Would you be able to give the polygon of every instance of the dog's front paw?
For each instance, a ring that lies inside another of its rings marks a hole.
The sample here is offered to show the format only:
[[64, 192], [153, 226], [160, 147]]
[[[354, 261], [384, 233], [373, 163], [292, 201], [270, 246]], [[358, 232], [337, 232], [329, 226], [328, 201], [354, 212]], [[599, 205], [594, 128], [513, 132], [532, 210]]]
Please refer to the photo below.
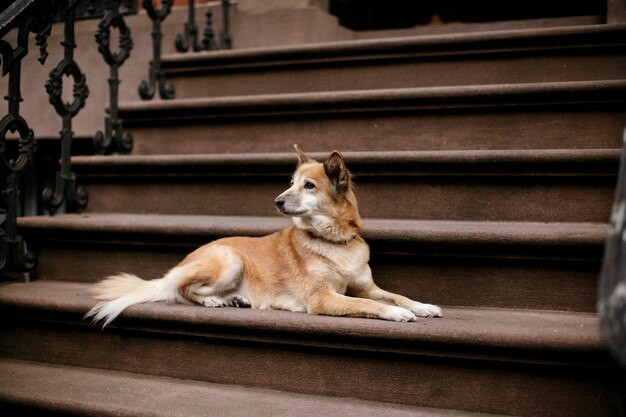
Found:
[[441, 308], [435, 305], [420, 303], [416, 303], [416, 305], [411, 309], [414, 314], [419, 317], [443, 317], [443, 313]]
[[408, 310], [404, 308], [393, 306], [387, 306], [383, 314], [382, 318], [386, 320], [401, 322], [407, 322], [416, 320], [415, 314]]

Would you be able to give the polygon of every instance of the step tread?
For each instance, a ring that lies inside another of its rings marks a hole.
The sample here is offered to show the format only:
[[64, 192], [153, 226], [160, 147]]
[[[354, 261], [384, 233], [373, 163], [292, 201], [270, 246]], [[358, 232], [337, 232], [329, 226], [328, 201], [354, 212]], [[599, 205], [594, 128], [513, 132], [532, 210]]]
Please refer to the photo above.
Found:
[[[363, 238], [368, 239], [416, 242], [504, 244], [510, 243], [531, 245], [536, 244], [560, 246], [561, 245], [603, 245], [608, 229], [605, 223], [532, 222], [474, 221], [422, 220], [388, 219], [364, 219]], [[41, 216], [23, 217], [18, 219], [18, 226], [23, 229], [54, 231], [62, 230], [81, 233], [107, 232], [112, 233], [135, 233], [188, 236], [219, 235], [237, 235], [260, 236], [275, 232], [291, 224], [289, 219], [282, 217], [190, 215], [170, 214], [164, 215], [112, 213], [84, 213], [53, 216]]]
[[[518, 150], [475, 150], [346, 152], [342, 154], [353, 172], [357, 171], [362, 176], [382, 170], [394, 170], [414, 173], [451, 170], [458, 166], [467, 166], [468, 173], [501, 172], [520, 172], [527, 173], [562, 172], [575, 167], [580, 170], [584, 164], [592, 164], [594, 173], [615, 174], [621, 149], [552, 149]], [[72, 164], [79, 170], [95, 171], [111, 169], [110, 174], [118, 174], [125, 169], [140, 169], [144, 170], [170, 168], [187, 172], [192, 169], [224, 170], [230, 167], [244, 169], [253, 167], [293, 169], [296, 161], [295, 153], [254, 153], [141, 155], [77, 156], [72, 158]], [[329, 154], [318, 152], [310, 152], [308, 156], [322, 161]]]
[[382, 39], [345, 41], [296, 45], [266, 47], [223, 51], [203, 51], [193, 54], [167, 54], [163, 56], [163, 67], [168, 70], [202, 65], [212, 67], [250, 63], [260, 64], [293, 60], [302, 60], [307, 61], [324, 59], [329, 60], [352, 59], [359, 57], [373, 57], [396, 56], [400, 54], [418, 54], [433, 56], [455, 53], [462, 54], [479, 51], [483, 52], [494, 51], [501, 52], [515, 50], [542, 49], [550, 49], [570, 47], [597, 46], [608, 44], [620, 45], [624, 43], [622, 34], [626, 31], [626, 25], [596, 25], [571, 27], [509, 30], [501, 31], [412, 36]]
[[[363, 108], [385, 109], [392, 105], [395, 109], [418, 108], [465, 108], [469, 106], [483, 107], [549, 103], [552, 104], [582, 101], [601, 102], [624, 102], [623, 94], [626, 89], [626, 80], [604, 80], [600, 81], [577, 81], [456, 86], [400, 88], [368, 90], [294, 93], [248, 95], [247, 96], [186, 98], [160, 101], [143, 101], [121, 102], [118, 107], [126, 119], [132, 120], [134, 116], [148, 111], [152, 119], [169, 116], [177, 118], [184, 117], [211, 117], [222, 116], [221, 111], [255, 113], [263, 113], [269, 111], [289, 114], [303, 111], [325, 113]], [[207, 109], [214, 110], [207, 114]]]
[[31, 362], [1, 358], [0, 366], [0, 402], [11, 405], [25, 405], [52, 412], [70, 411], [87, 415], [100, 415], [126, 417], [156, 416], [187, 417], [213, 415], [238, 417], [243, 415], [268, 416], [313, 416], [326, 415], [347, 416], [434, 417], [455, 416], [480, 417], [488, 414], [432, 409], [354, 399], [305, 394], [292, 393], [267, 389], [218, 384], [171, 378]]
[[[140, 320], [142, 329], [153, 327], [163, 331], [184, 334], [229, 333], [229, 337], [257, 340], [264, 338], [282, 339], [288, 343], [325, 344], [347, 344], [368, 346], [384, 350], [422, 353], [429, 345], [438, 347], [429, 354], [439, 355], [454, 349], [461, 356], [479, 357], [490, 349], [542, 352], [558, 352], [599, 353], [605, 350], [598, 331], [598, 319], [595, 313], [565, 312], [541, 310], [521, 310], [486, 308], [444, 307], [444, 317], [440, 319], [420, 319], [413, 323], [397, 323], [378, 320], [319, 316], [271, 310], [257, 310], [230, 308], [209, 309], [197, 306], [148, 303], [131, 307], [109, 326], [124, 327], [129, 319], [134, 322]], [[88, 293], [91, 284], [56, 281], [36, 281], [28, 283], [6, 283], [0, 285], [0, 311], [15, 317], [24, 317], [16, 312], [26, 310], [43, 321], [59, 315], [82, 322], [82, 317], [96, 302]], [[541, 354], [537, 353], [530, 360], [540, 360]]]

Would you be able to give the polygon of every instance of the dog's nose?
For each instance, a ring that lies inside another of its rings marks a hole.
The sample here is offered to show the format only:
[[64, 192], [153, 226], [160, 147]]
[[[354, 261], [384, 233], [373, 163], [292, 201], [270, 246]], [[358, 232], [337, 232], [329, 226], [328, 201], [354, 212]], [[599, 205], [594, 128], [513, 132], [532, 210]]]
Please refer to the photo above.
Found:
[[279, 209], [283, 207], [285, 203], [285, 200], [283, 198], [279, 197], [277, 197], [274, 201], [275, 204], [278, 209], [279, 207]]

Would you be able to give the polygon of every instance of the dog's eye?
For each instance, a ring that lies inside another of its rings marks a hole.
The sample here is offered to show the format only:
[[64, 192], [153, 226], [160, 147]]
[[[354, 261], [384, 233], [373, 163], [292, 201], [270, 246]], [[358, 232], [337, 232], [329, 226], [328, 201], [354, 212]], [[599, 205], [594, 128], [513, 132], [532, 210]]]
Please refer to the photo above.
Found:
[[294, 182], [292, 179], [290, 182], [291, 187], [292, 185], [293, 187]]
[[309, 181], [308, 181], [304, 183], [304, 188], [308, 190], [312, 190], [315, 189], [315, 184]]

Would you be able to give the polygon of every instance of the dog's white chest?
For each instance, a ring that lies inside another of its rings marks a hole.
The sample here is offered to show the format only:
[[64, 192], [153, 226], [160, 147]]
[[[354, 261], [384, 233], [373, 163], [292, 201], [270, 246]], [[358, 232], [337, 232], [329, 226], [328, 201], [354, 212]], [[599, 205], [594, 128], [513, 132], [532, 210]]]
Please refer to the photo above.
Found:
[[310, 249], [319, 255], [317, 259], [309, 264], [309, 273], [314, 276], [321, 277], [333, 285], [338, 292], [344, 293], [348, 283], [362, 274], [368, 263], [369, 259], [369, 248], [365, 243], [358, 241], [354, 241], [346, 245], [340, 245], [319, 241], [315, 241], [311, 243]]

